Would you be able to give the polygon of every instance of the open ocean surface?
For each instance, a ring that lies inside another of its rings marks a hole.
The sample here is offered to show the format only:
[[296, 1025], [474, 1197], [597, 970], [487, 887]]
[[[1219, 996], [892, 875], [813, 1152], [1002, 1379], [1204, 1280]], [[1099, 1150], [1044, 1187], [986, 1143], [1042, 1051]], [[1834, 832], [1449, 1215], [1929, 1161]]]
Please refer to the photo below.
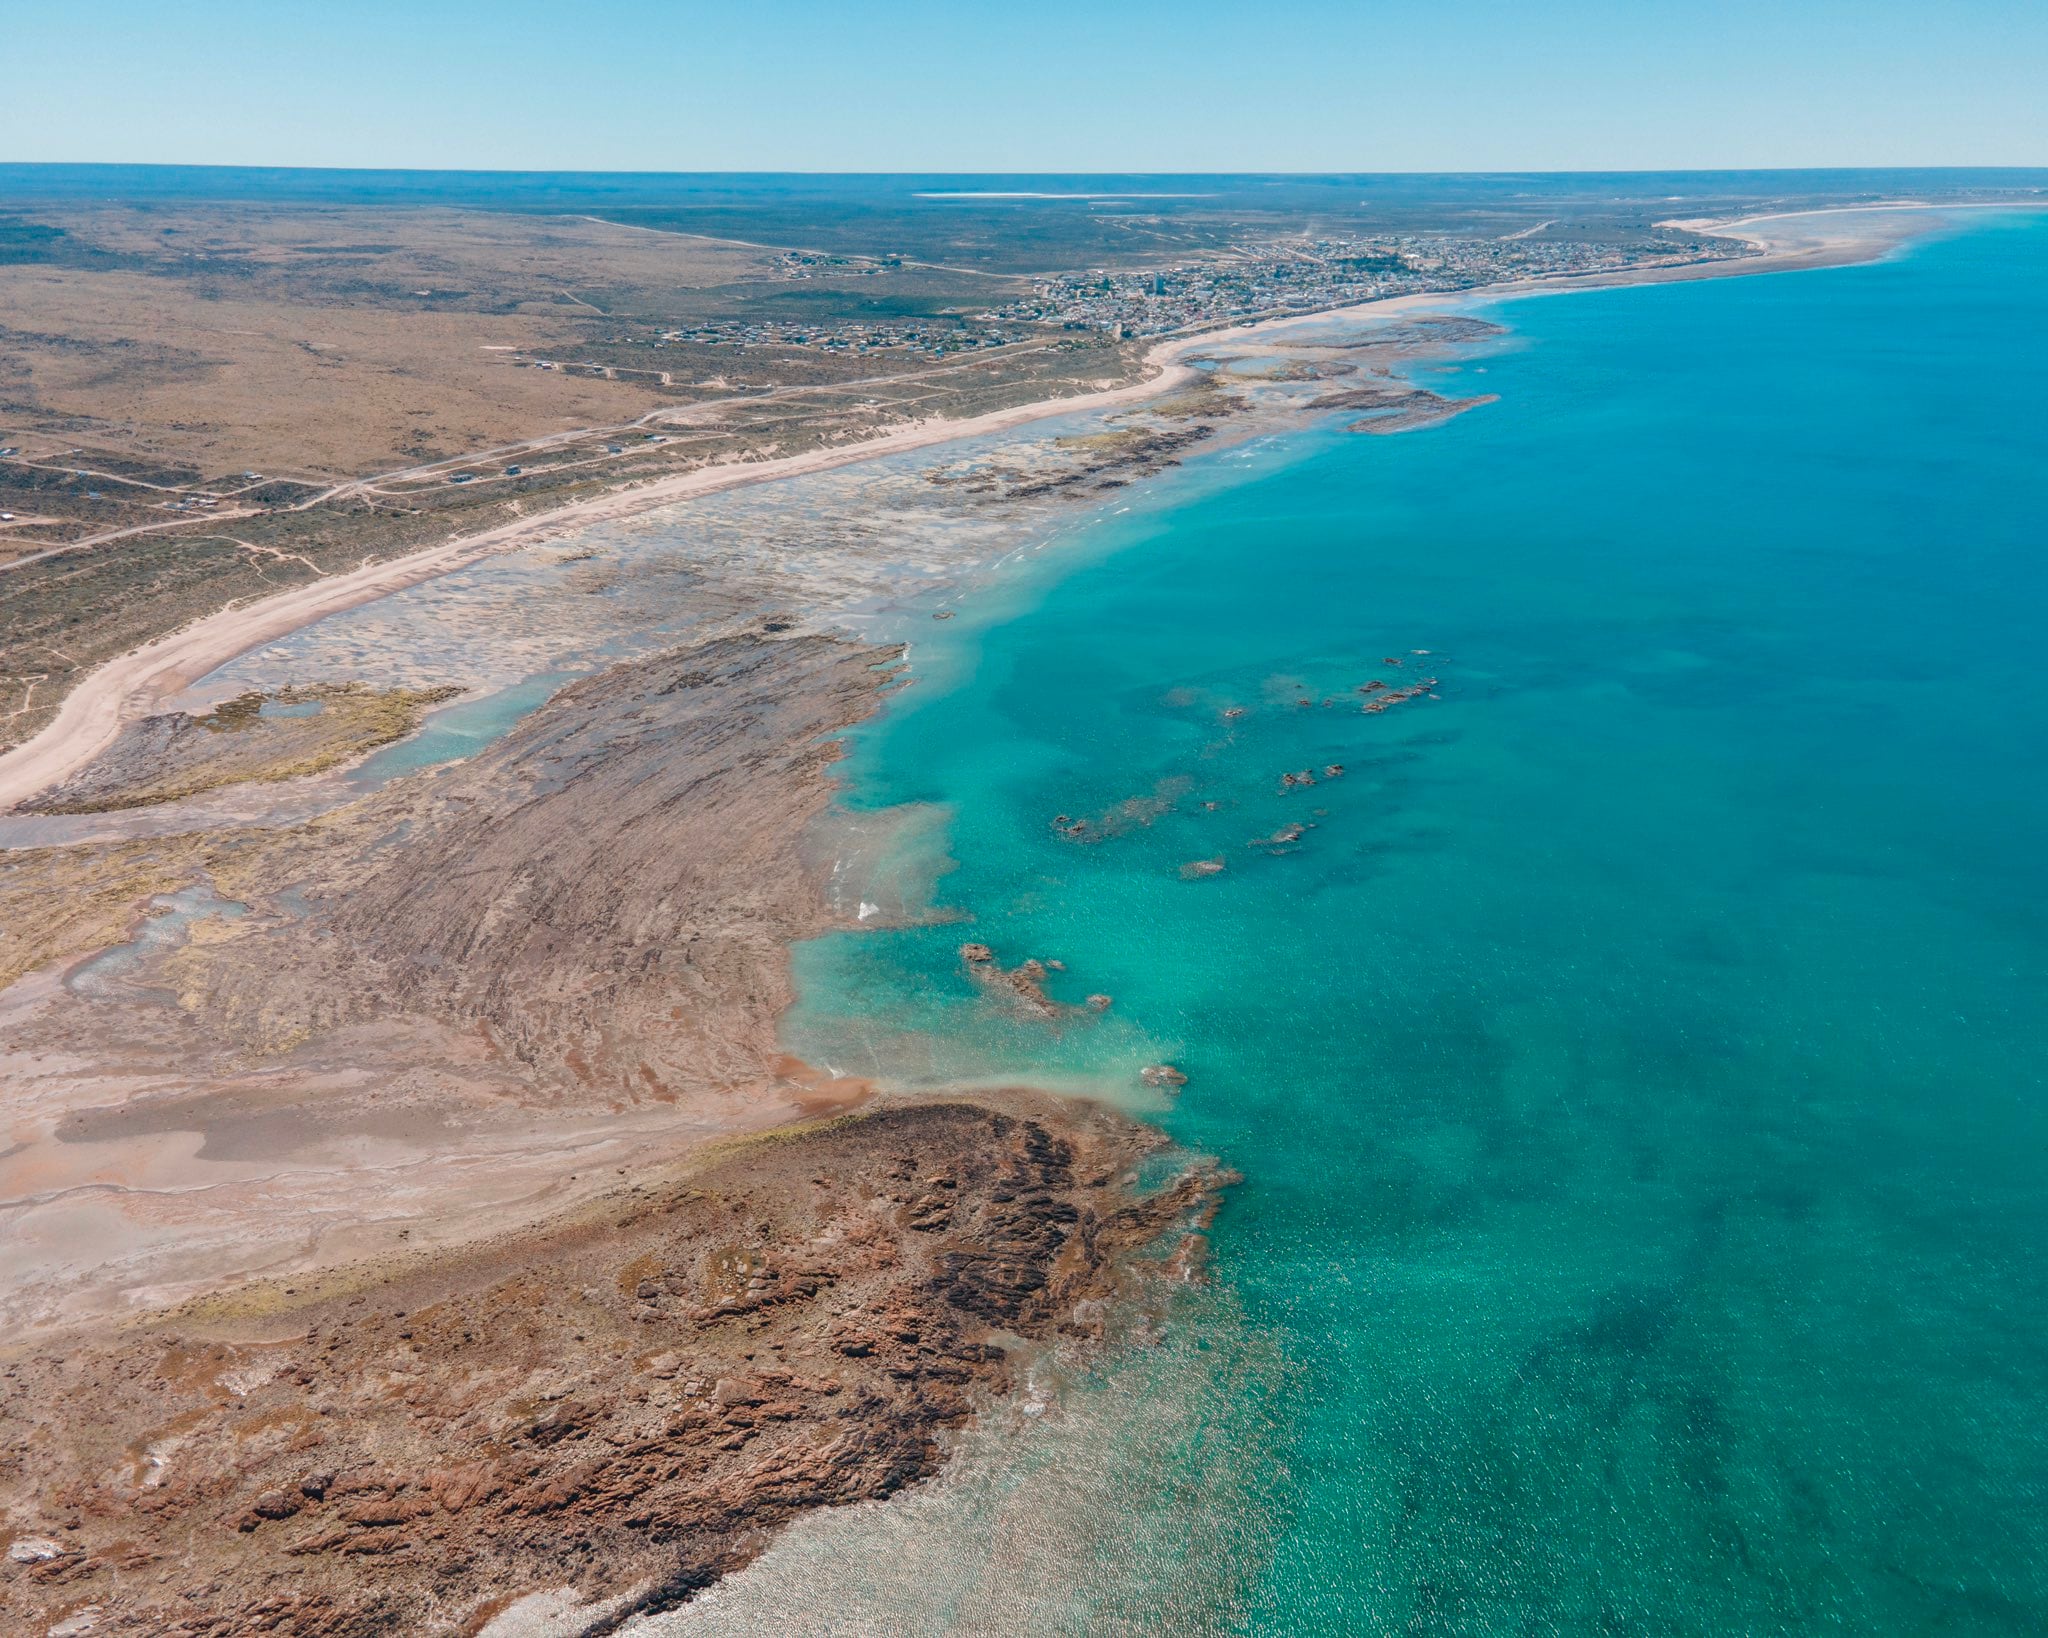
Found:
[[[1947, 227], [1879, 265], [1475, 305], [1513, 331], [1432, 378], [1447, 391], [1501, 396], [1442, 427], [1381, 439], [1324, 428], [1195, 466], [1015, 575], [1002, 608], [919, 637], [916, 686], [854, 746], [846, 834], [870, 838], [853, 891], [882, 905], [921, 896], [972, 921], [828, 937], [802, 950], [790, 1049], [855, 1074], [1093, 1086], [1144, 1109], [1139, 1066], [1169, 1059], [1192, 1079], [1159, 1120], [1180, 1142], [1242, 1169], [1214, 1231], [1215, 1288], [1190, 1294], [1158, 1341], [1000, 1414], [945, 1479], [895, 1503], [805, 1519], [754, 1567], [660, 1626], [684, 1632], [2039, 1633], [2048, 1629], [2048, 1038], [2048, 685], [2045, 681], [2048, 216]], [[1055, 995], [1113, 994], [1110, 1014], [1050, 1025], [1007, 1017], [967, 978], [954, 952], [964, 938], [1067, 963]], [[1131, 796], [1171, 798], [1173, 809], [1094, 846], [1055, 834], [1054, 815], [1100, 815]], [[1355, 687], [1422, 676], [1442, 695], [1369, 716]], [[1246, 844], [1314, 818], [1291, 851]], [[1221, 875], [1183, 880], [1184, 862], [1222, 857]]]

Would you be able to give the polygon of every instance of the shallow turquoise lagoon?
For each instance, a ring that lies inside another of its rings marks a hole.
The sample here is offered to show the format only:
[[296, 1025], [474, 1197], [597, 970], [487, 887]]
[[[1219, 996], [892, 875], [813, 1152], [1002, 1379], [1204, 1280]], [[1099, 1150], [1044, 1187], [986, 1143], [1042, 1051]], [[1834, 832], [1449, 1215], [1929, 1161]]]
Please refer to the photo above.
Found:
[[[937, 874], [933, 900], [960, 922], [830, 937], [803, 950], [792, 1049], [913, 1084], [1025, 1078], [1139, 1099], [1138, 1067], [1169, 1058], [1192, 1077], [1162, 1124], [1243, 1171], [1215, 1232], [1217, 1340], [1147, 1359], [1148, 1394], [1117, 1398], [1113, 1371], [1071, 1415], [1176, 1396], [1200, 1425], [1139, 1446], [1156, 1469], [1064, 1493], [1122, 1547], [1082, 1597], [1030, 1605], [1045, 1631], [1213, 1626], [1262, 1633], [2036, 1633], [2048, 1629], [2048, 1190], [2041, 997], [2048, 960], [2048, 685], [2043, 681], [2048, 219], [1982, 221], [1865, 268], [1530, 299], [1482, 310], [1513, 331], [1444, 374], [1449, 389], [1501, 398], [1438, 429], [1379, 439], [1320, 428], [1240, 466], [1213, 461], [1040, 563], [1004, 618], [968, 632], [854, 749], [849, 823], [872, 834], [915, 804], [878, 882]], [[1109, 1015], [1052, 1026], [1005, 1017], [966, 978], [953, 952], [963, 937], [1066, 963], [1056, 995], [1113, 994]], [[1054, 816], [1102, 816], [1134, 796], [1166, 810], [1091, 846], [1058, 835]], [[1194, 1563], [1171, 1547], [1205, 1507], [1232, 1509], [1228, 1551]], [[1367, 715], [1356, 687], [1422, 675], [1441, 697]], [[1292, 849], [1247, 844], [1313, 819]]]
[[429, 713], [418, 732], [372, 754], [353, 775], [356, 785], [377, 788], [396, 777], [472, 756], [504, 735], [577, 675], [573, 671], [544, 672], [480, 697], [463, 699]]

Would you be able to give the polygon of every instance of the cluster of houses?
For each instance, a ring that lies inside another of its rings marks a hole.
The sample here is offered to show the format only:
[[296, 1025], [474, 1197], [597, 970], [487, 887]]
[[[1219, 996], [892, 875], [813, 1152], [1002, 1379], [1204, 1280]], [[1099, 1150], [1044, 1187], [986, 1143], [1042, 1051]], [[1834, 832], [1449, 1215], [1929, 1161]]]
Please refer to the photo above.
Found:
[[993, 323], [1050, 325], [1101, 332], [1118, 337], [1160, 335], [1223, 322], [1247, 322], [1292, 311], [1316, 311], [1404, 294], [1465, 289], [1516, 278], [1606, 271], [1674, 257], [1677, 247], [1588, 243], [1579, 241], [1390, 235], [1279, 241], [1247, 246], [1211, 260], [1169, 267], [1068, 273], [1036, 280], [1032, 295], [975, 316]]
[[936, 357], [1009, 345], [1029, 337], [1016, 325], [985, 327], [907, 318], [835, 323], [791, 321], [717, 321], [662, 331], [656, 343], [753, 348], [809, 349], [830, 353], [863, 353], [883, 351], [911, 351]]

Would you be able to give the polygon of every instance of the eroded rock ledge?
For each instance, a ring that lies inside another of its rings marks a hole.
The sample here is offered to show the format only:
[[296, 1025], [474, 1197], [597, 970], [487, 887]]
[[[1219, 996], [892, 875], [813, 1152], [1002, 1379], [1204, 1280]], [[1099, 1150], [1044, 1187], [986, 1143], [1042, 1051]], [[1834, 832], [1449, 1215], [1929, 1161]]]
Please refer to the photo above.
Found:
[[90, 1607], [96, 1634], [465, 1634], [527, 1591], [564, 1586], [613, 1604], [585, 1630], [610, 1631], [634, 1612], [671, 1607], [761, 1552], [773, 1528], [805, 1509], [885, 1496], [937, 1470], [944, 1431], [968, 1419], [978, 1396], [1004, 1390], [1020, 1351], [1098, 1325], [1105, 1298], [1192, 1266], [1222, 1178], [1201, 1164], [1144, 1194], [1131, 1167], [1166, 1140], [1109, 1112], [1023, 1096], [898, 1105], [742, 1143], [552, 1222], [454, 1253], [347, 1266], [315, 1279], [245, 1286], [102, 1336], [9, 1355], [0, 1423], [0, 1601], [9, 1631], [41, 1631]]

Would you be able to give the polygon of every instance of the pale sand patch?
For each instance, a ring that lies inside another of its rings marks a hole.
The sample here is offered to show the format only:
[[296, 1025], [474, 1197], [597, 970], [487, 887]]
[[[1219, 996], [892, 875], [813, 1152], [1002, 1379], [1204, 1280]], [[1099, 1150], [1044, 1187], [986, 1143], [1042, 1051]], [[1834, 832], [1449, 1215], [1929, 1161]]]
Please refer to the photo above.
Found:
[[[1918, 231], [1910, 222], [1899, 220], [1869, 220], [1897, 218], [1907, 213], [2040, 209], [2048, 208], [2022, 201], [1936, 203], [1919, 201], [1898, 201], [1872, 205], [1841, 206], [1802, 211], [1760, 213], [1725, 219], [1673, 219], [1656, 225], [1695, 233], [1739, 239], [1777, 256], [1817, 248], [1859, 247], [1872, 250], [1888, 247]], [[1758, 224], [1773, 224], [1763, 233], [1753, 231]]]
[[632, 1599], [630, 1594], [590, 1603], [571, 1587], [528, 1593], [495, 1615], [478, 1631], [477, 1638], [578, 1638], [597, 1621], [621, 1610]]

